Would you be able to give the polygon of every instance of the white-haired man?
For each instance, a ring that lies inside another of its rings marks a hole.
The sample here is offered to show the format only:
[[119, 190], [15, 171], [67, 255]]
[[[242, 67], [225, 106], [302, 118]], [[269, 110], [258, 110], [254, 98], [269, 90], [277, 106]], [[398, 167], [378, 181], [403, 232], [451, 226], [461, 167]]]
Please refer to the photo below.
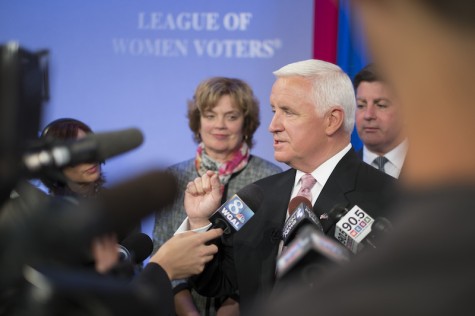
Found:
[[[214, 296], [239, 290], [241, 309], [246, 312], [256, 298], [270, 290], [275, 282], [276, 260], [282, 245], [280, 237], [288, 212], [289, 201], [298, 194], [301, 187], [310, 181], [309, 196], [315, 213], [319, 216], [325, 234], [334, 235], [334, 220], [327, 214], [336, 204], [350, 208], [357, 205], [374, 217], [382, 216], [387, 201], [385, 191], [391, 191], [395, 180], [360, 161], [350, 143], [350, 135], [353, 128], [356, 104], [352, 82], [338, 66], [320, 60], [307, 60], [288, 65], [274, 72], [277, 78], [272, 88], [270, 99], [271, 107], [274, 114], [268, 130], [274, 135], [274, 158], [289, 165], [291, 169], [279, 174], [265, 178], [255, 183], [263, 191], [263, 200], [252, 219], [230, 239], [219, 245], [219, 254], [195, 280], [195, 288], [205, 295]], [[185, 222], [189, 229], [198, 230], [209, 226], [208, 216], [219, 206], [219, 184], [216, 175], [208, 174], [188, 184], [185, 200], [185, 208], [189, 217]]]

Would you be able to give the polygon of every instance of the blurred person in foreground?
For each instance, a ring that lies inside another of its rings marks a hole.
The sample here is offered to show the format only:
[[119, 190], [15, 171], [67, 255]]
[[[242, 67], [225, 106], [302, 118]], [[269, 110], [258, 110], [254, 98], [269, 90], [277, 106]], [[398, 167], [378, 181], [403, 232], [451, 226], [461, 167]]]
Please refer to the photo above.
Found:
[[353, 82], [356, 93], [357, 104], [356, 115], [356, 127], [358, 134], [364, 145], [358, 154], [365, 162], [398, 179], [406, 156], [408, 146], [404, 131], [403, 109], [393, 90], [382, 76], [379, 70], [375, 64], [369, 64], [355, 75]]
[[[101, 166], [105, 162], [92, 162], [90, 163], [82, 163], [77, 165], [66, 167], [61, 170], [52, 170], [48, 173], [41, 175], [40, 179], [47, 188], [50, 195], [56, 198], [63, 198], [75, 204], [79, 203], [84, 199], [97, 198], [104, 189], [105, 179]], [[119, 254], [116, 248], [118, 243], [134, 233], [140, 232], [140, 222], [136, 223], [131, 223], [130, 227], [124, 231], [118, 232], [98, 237], [93, 240], [91, 252], [96, 270], [99, 272], [104, 273], [108, 271], [119, 262]], [[78, 140], [85, 137], [89, 134], [93, 134], [92, 129], [85, 123], [79, 120], [72, 118], [60, 118], [51, 122], [44, 127], [39, 138], [47, 142], [62, 141], [71, 141]], [[140, 265], [134, 268], [140, 270]]]
[[[117, 315], [129, 314], [130, 310], [152, 310], [155, 315], [174, 315], [174, 306], [171, 280], [184, 278], [201, 272], [206, 264], [217, 251], [217, 246], [208, 244], [210, 240], [218, 238], [222, 233], [221, 229], [211, 230], [205, 234], [190, 233], [172, 237], [151, 257], [149, 262], [135, 278], [129, 279], [118, 278], [108, 272], [116, 265], [118, 257], [117, 241], [115, 236], [103, 235], [93, 237], [93, 246], [90, 252], [94, 255], [96, 271], [107, 276], [101, 275], [77, 263], [75, 258], [84, 258], [82, 243], [89, 239], [85, 222], [93, 225], [97, 224], [90, 216], [84, 206], [92, 207], [92, 211], [104, 212], [100, 207], [104, 201], [103, 180], [98, 163], [76, 165], [48, 174], [44, 179], [52, 195], [51, 199], [38, 199], [24, 203], [24, 209], [14, 209], [10, 211], [22, 211], [14, 227], [3, 227], [4, 236], [10, 241], [4, 252], [6, 267], [4, 274], [10, 274], [9, 279], [2, 283], [0, 294], [0, 314], [13, 315], [29, 315], [35, 313], [53, 315], [62, 315], [87, 310], [89, 314], [117, 310], [118, 304], [125, 309]], [[77, 120], [68, 118], [54, 121], [43, 130], [42, 137], [51, 141], [58, 140], [79, 139], [92, 132], [88, 126]], [[173, 176], [163, 176], [162, 181], [168, 185], [170, 189], [166, 196], [175, 191], [176, 180]], [[119, 197], [125, 200], [136, 198], [125, 191]], [[75, 211], [86, 212], [85, 218], [71, 216]], [[62, 215], [57, 222], [41, 218]], [[113, 195], [121, 191], [111, 190], [108, 199], [113, 200]], [[39, 291], [49, 295], [38, 297], [34, 292]], [[42, 278], [31, 277], [32, 270], [37, 275], [42, 275]], [[68, 225], [77, 225], [82, 228], [78, 231]], [[29, 200], [33, 196], [25, 194], [24, 199]], [[7, 225], [13, 221], [5, 221], [0, 224]], [[87, 199], [89, 203], [82, 204], [83, 199]], [[117, 216], [122, 217], [127, 216], [122, 212]], [[91, 234], [98, 227], [91, 227]], [[79, 222], [70, 222], [76, 218]], [[173, 200], [174, 194], [168, 199]], [[52, 200], [58, 203], [48, 203]], [[96, 211], [93, 206], [99, 207]]]
[[[219, 195], [220, 203], [223, 203], [245, 186], [267, 176], [282, 172], [280, 168], [270, 162], [251, 154], [254, 133], [260, 125], [259, 114], [259, 105], [250, 86], [240, 79], [221, 77], [212, 77], [201, 82], [196, 89], [193, 100], [189, 102], [188, 116], [189, 126], [194, 135], [194, 139], [198, 144], [196, 157], [173, 165], [168, 169], [178, 178], [179, 194], [173, 205], [157, 213], [155, 219], [154, 234], [154, 248], [160, 247], [167, 239], [171, 237], [182, 222], [187, 217], [183, 205], [187, 183], [203, 175], [208, 171], [212, 171], [216, 173], [222, 187]], [[238, 296], [233, 294], [231, 299], [221, 298], [208, 298], [198, 295], [195, 291], [191, 290], [186, 282], [177, 282], [175, 289], [176, 311], [178, 315], [189, 315], [193, 313], [197, 315], [214, 315], [221, 304], [220, 312], [230, 316], [230, 309], [236, 313]]]
[[256, 315], [348, 315], [353, 314], [376, 315], [467, 315], [473, 310], [473, 295], [475, 288], [475, 255], [475, 232], [472, 225], [475, 220], [475, 143], [472, 138], [475, 133], [475, 6], [473, 2], [462, 0], [443, 1], [433, 0], [354, 0], [353, 4], [363, 22], [375, 62], [379, 65], [404, 105], [409, 142], [409, 152], [405, 164], [403, 183], [406, 189], [400, 203], [394, 209], [402, 214], [399, 222], [395, 223], [393, 234], [387, 238], [385, 247], [376, 252], [358, 257], [349, 265], [322, 277], [311, 290], [294, 287], [266, 304]]
[[[313, 207], [313, 212], [319, 217], [323, 232], [333, 237], [336, 223], [328, 214], [333, 207], [340, 205], [349, 209], [355, 205], [359, 206], [372, 217], [386, 216], [385, 208], [395, 183], [394, 179], [361, 161], [357, 156], [350, 143], [350, 135], [354, 125], [356, 102], [351, 79], [336, 65], [321, 60], [306, 60], [287, 65], [274, 72], [276, 79], [271, 91], [270, 102], [273, 115], [269, 130], [273, 135], [274, 156], [276, 160], [288, 164], [292, 169], [254, 182], [262, 191], [263, 198], [260, 207], [254, 210], [255, 215], [234, 235], [219, 244], [219, 252], [201, 275], [194, 278], [194, 286], [201, 294], [214, 295], [239, 290], [243, 314], [247, 313], [259, 295], [268, 295], [275, 283], [276, 261], [282, 249], [282, 230], [289, 214], [289, 202], [295, 197], [304, 193]], [[179, 229], [205, 230], [210, 224], [208, 218], [218, 207], [220, 202], [219, 195], [220, 185], [215, 175], [206, 174], [187, 185], [185, 207], [188, 217]]]
[[[49, 193], [54, 196], [69, 196], [79, 198], [95, 197], [103, 188], [105, 181], [101, 168], [101, 162], [87, 163], [79, 164], [75, 166], [67, 167], [62, 170], [63, 177], [57, 177], [59, 178], [44, 176], [40, 179], [48, 189]], [[43, 128], [40, 138], [49, 141], [59, 141], [77, 140], [82, 138], [89, 134], [93, 133], [92, 129], [85, 123], [76, 119], [70, 118], [61, 118], [53, 121]]]

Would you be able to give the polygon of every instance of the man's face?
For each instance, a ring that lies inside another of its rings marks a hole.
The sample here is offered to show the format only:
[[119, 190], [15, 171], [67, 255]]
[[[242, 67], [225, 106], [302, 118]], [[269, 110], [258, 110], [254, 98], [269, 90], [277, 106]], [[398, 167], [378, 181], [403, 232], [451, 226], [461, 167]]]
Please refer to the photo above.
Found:
[[359, 136], [367, 148], [372, 152], [383, 155], [390, 151], [402, 142], [404, 138], [402, 129], [403, 125], [402, 110], [398, 102], [392, 95], [387, 85], [381, 82], [368, 82], [364, 81], [359, 84], [356, 93], [357, 102], [356, 119], [356, 125]]
[[274, 156], [277, 161], [285, 163], [296, 169], [306, 172], [311, 172], [322, 162], [321, 158], [326, 148], [325, 144], [326, 138], [323, 125], [325, 118], [318, 115], [312, 93], [312, 84], [309, 80], [302, 77], [292, 76], [277, 79], [272, 88], [270, 99], [272, 110], [274, 114], [271, 122], [269, 126], [269, 130], [274, 136]]

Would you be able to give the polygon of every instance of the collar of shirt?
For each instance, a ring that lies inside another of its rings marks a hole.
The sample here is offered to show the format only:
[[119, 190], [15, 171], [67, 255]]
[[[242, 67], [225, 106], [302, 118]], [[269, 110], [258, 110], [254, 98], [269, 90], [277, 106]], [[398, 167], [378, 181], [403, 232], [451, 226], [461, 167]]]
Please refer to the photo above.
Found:
[[[339, 152], [323, 163], [318, 167], [311, 173], [313, 177], [318, 181], [311, 190], [312, 194], [312, 205], [314, 204], [318, 197], [325, 184], [329, 178], [334, 169], [338, 163], [343, 157], [351, 148], [351, 144], [348, 144], [344, 149]], [[292, 198], [296, 196], [300, 188], [301, 184], [300, 180], [305, 173], [297, 169], [295, 178], [294, 185], [291, 197]]]
[[[397, 169], [397, 175], [389, 174], [397, 178], [403, 166], [408, 146], [408, 140], [406, 139], [393, 149], [384, 155], [388, 160], [391, 165]], [[378, 157], [378, 155], [370, 151], [364, 145], [363, 150], [363, 161], [373, 166], [375, 166], [373, 163], [374, 159]]]

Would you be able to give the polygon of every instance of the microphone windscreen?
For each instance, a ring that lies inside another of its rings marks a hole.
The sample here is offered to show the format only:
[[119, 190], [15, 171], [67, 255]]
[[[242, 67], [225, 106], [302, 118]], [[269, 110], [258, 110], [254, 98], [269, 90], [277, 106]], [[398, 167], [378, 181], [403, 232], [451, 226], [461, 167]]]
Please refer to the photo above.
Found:
[[328, 213], [328, 215], [332, 220], [336, 221], [339, 221], [342, 217], [348, 213], [348, 209], [344, 206], [340, 204], [336, 204]]
[[258, 185], [254, 184], [251, 184], [244, 187], [236, 193], [246, 204], [253, 212], [257, 211], [259, 208], [263, 200], [263, 194], [262, 190]]
[[291, 200], [288, 207], [289, 215], [292, 215], [293, 213], [296, 209], [301, 203], [305, 203], [310, 209], [312, 209], [312, 205], [310, 201], [306, 198], [298, 195], [291, 199]]
[[120, 244], [128, 250], [133, 256], [132, 260], [137, 264], [142, 262], [152, 254], [153, 248], [153, 243], [151, 239], [147, 234], [141, 232], [137, 232], [130, 235], [123, 240]]
[[177, 195], [177, 182], [175, 177], [170, 172], [158, 170], [151, 171], [119, 184], [101, 192], [99, 203], [100, 203], [103, 217], [102, 221], [104, 224], [109, 223], [114, 230], [121, 230], [130, 228], [131, 223], [136, 223], [153, 212], [158, 211], [171, 204], [175, 199]]
[[143, 142], [144, 138], [142, 133], [139, 129], [135, 128], [131, 128], [112, 132], [98, 133], [90, 136], [96, 139], [98, 146], [97, 151], [97, 155], [98, 161], [102, 161], [120, 154], [125, 153], [140, 146]]

